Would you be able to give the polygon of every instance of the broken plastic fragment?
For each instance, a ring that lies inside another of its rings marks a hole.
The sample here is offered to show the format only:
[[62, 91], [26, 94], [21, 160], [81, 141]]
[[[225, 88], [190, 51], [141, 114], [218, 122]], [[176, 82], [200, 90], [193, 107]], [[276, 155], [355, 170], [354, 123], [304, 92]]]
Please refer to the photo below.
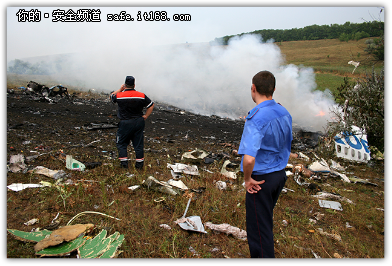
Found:
[[133, 185], [135, 186], [131, 186], [127, 188], [130, 189], [132, 191], [134, 191], [140, 187], [140, 185]]
[[319, 206], [325, 208], [335, 209], [336, 210], [343, 211], [343, 209], [340, 203], [335, 201], [331, 201], [323, 200], [319, 199]]
[[313, 195], [311, 196], [320, 199], [330, 199], [342, 201], [352, 204], [354, 204], [354, 202], [349, 199], [345, 197], [330, 193], [326, 192], [318, 192], [317, 195]]
[[[238, 164], [234, 164], [232, 163], [228, 160], [226, 160], [223, 165], [221, 169], [221, 174], [229, 178], [233, 179], [237, 179], [236, 172], [237, 174], [240, 170], [240, 168]], [[231, 166], [238, 167], [233, 171], [228, 171], [227, 168], [229, 165]]]
[[310, 170], [314, 172], [330, 172], [330, 169], [328, 165], [325, 161], [326, 160], [320, 160], [322, 161], [317, 161], [311, 164], [308, 168]]
[[150, 189], [164, 193], [166, 193], [172, 195], [177, 195], [182, 192], [181, 191], [180, 189], [176, 189], [174, 188], [166, 182], [162, 181], [158, 181], [158, 180], [151, 176], [150, 176], [145, 180], [144, 180], [142, 184], [143, 186], [147, 186], [148, 189]]
[[87, 167], [84, 164], [74, 159], [73, 159], [71, 155], [66, 155], [66, 165], [67, 169], [73, 170], [84, 171], [84, 169]]
[[175, 163], [174, 165], [167, 163], [167, 167], [171, 169], [174, 173], [176, 177], [180, 174], [182, 173], [192, 175], [199, 175], [198, 169], [196, 165], [192, 165], [192, 166], [184, 164], [179, 163]]
[[199, 149], [195, 149], [195, 150], [188, 152], [186, 152], [182, 155], [181, 160], [188, 161], [198, 162], [200, 163], [204, 158], [208, 156], [208, 154], [206, 151]]
[[188, 190], [188, 187], [180, 180], [176, 181], [171, 179], [167, 181], [168, 184], [175, 187], [179, 188], [183, 190]]
[[32, 219], [24, 223], [24, 225], [29, 226], [30, 225], [34, 225], [34, 224], [39, 222], [39, 219], [35, 218], [33, 219]]
[[17, 191], [25, 190], [23, 189], [29, 188], [33, 188], [42, 187], [45, 185], [39, 184], [26, 184], [18, 183], [14, 183], [12, 184], [7, 186], [8, 189], [18, 192]]
[[295, 244], [294, 243], [294, 247], [296, 247], [302, 250], [302, 249], [305, 250], [310, 250], [313, 255], [316, 259], [321, 258], [321, 257], [314, 252], [311, 248], [306, 248], [300, 247]]

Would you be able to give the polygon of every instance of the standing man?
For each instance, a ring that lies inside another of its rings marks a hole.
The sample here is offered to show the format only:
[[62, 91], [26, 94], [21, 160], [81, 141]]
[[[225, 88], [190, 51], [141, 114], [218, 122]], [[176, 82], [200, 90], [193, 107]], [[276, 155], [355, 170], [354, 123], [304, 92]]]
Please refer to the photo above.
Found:
[[[141, 169], [144, 165], [144, 135], [145, 121], [153, 111], [154, 103], [143, 93], [135, 90], [135, 78], [132, 76], [127, 76], [125, 80], [125, 84], [122, 85], [120, 89], [111, 93], [110, 97], [113, 102], [118, 104], [118, 113], [117, 115], [119, 119], [116, 143], [120, 162], [122, 167], [128, 168], [128, 163], [127, 148], [131, 140], [136, 156], [135, 169]], [[145, 114], [143, 114], [143, 109], [147, 107]]]
[[247, 237], [251, 258], [274, 258], [273, 219], [273, 209], [284, 186], [287, 179], [285, 172], [285, 168], [288, 162], [291, 150], [292, 134], [292, 118], [288, 111], [282, 106], [274, 101], [272, 97], [275, 90], [276, 81], [274, 75], [268, 71], [261, 71], [254, 76], [252, 80], [251, 93], [252, 100], [258, 105], [248, 112], [243, 132], [238, 153], [242, 155], [241, 170], [244, 174], [244, 178], [246, 191], [246, 215]]

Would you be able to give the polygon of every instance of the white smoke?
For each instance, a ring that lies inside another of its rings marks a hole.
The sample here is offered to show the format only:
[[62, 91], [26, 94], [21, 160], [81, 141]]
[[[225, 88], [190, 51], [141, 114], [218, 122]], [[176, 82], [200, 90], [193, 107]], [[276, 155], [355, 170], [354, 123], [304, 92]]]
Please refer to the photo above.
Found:
[[[293, 122], [304, 128], [314, 131], [323, 130], [329, 117], [329, 109], [334, 103], [327, 93], [316, 91], [315, 74], [311, 68], [303, 68], [293, 65], [285, 65], [284, 57], [277, 45], [271, 42], [264, 42], [255, 35], [244, 35], [232, 39], [227, 46], [212, 45], [208, 43], [172, 45], [157, 47], [150, 47], [134, 46], [130, 44], [119, 44], [111, 45], [106, 48], [74, 57], [70, 61], [67, 68], [68, 77], [78, 80], [82, 80], [85, 87], [94, 88], [108, 92], [118, 89], [124, 81], [127, 75], [133, 75], [136, 80], [136, 89], [145, 93], [154, 101], [163, 102], [204, 115], [215, 115], [236, 119], [247, 115], [247, 112], [255, 106], [251, 98], [250, 91], [252, 77], [261, 70], [268, 70], [276, 76], [276, 90], [273, 98], [285, 107], [292, 114]], [[324, 112], [325, 116], [318, 116]]]

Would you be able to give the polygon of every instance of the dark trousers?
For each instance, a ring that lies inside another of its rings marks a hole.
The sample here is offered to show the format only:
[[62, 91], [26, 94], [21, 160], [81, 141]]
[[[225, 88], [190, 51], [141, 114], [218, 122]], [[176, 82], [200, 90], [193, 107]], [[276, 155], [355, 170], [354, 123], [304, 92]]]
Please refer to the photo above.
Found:
[[275, 258], [274, 251], [273, 224], [273, 210], [287, 179], [285, 170], [279, 171], [263, 175], [252, 175], [252, 178], [258, 181], [265, 180], [265, 183], [261, 184], [261, 190], [253, 194], [246, 192], [246, 215], [247, 237], [251, 258]]
[[116, 144], [118, 151], [120, 161], [127, 161], [128, 159], [127, 152], [127, 148], [131, 141], [136, 155], [136, 161], [143, 162], [144, 158], [144, 135], [145, 121], [143, 117], [139, 117], [134, 119], [126, 120], [121, 120], [118, 124], [117, 137]]

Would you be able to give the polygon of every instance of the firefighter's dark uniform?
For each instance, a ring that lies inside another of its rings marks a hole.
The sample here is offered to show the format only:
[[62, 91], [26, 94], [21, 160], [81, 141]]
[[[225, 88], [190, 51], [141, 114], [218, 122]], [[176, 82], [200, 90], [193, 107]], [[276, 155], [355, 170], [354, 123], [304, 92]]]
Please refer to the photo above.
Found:
[[[116, 143], [118, 151], [118, 155], [122, 166], [128, 168], [128, 163], [127, 148], [131, 141], [135, 152], [136, 158], [135, 168], [142, 168], [144, 164], [144, 133], [145, 121], [143, 117], [143, 109], [151, 107], [154, 103], [143, 93], [132, 89], [126, 88], [124, 91], [111, 95], [111, 99], [113, 102], [118, 104], [118, 113], [117, 115], [119, 119]], [[125, 82], [129, 85], [134, 85], [134, 77], [128, 76]]]

